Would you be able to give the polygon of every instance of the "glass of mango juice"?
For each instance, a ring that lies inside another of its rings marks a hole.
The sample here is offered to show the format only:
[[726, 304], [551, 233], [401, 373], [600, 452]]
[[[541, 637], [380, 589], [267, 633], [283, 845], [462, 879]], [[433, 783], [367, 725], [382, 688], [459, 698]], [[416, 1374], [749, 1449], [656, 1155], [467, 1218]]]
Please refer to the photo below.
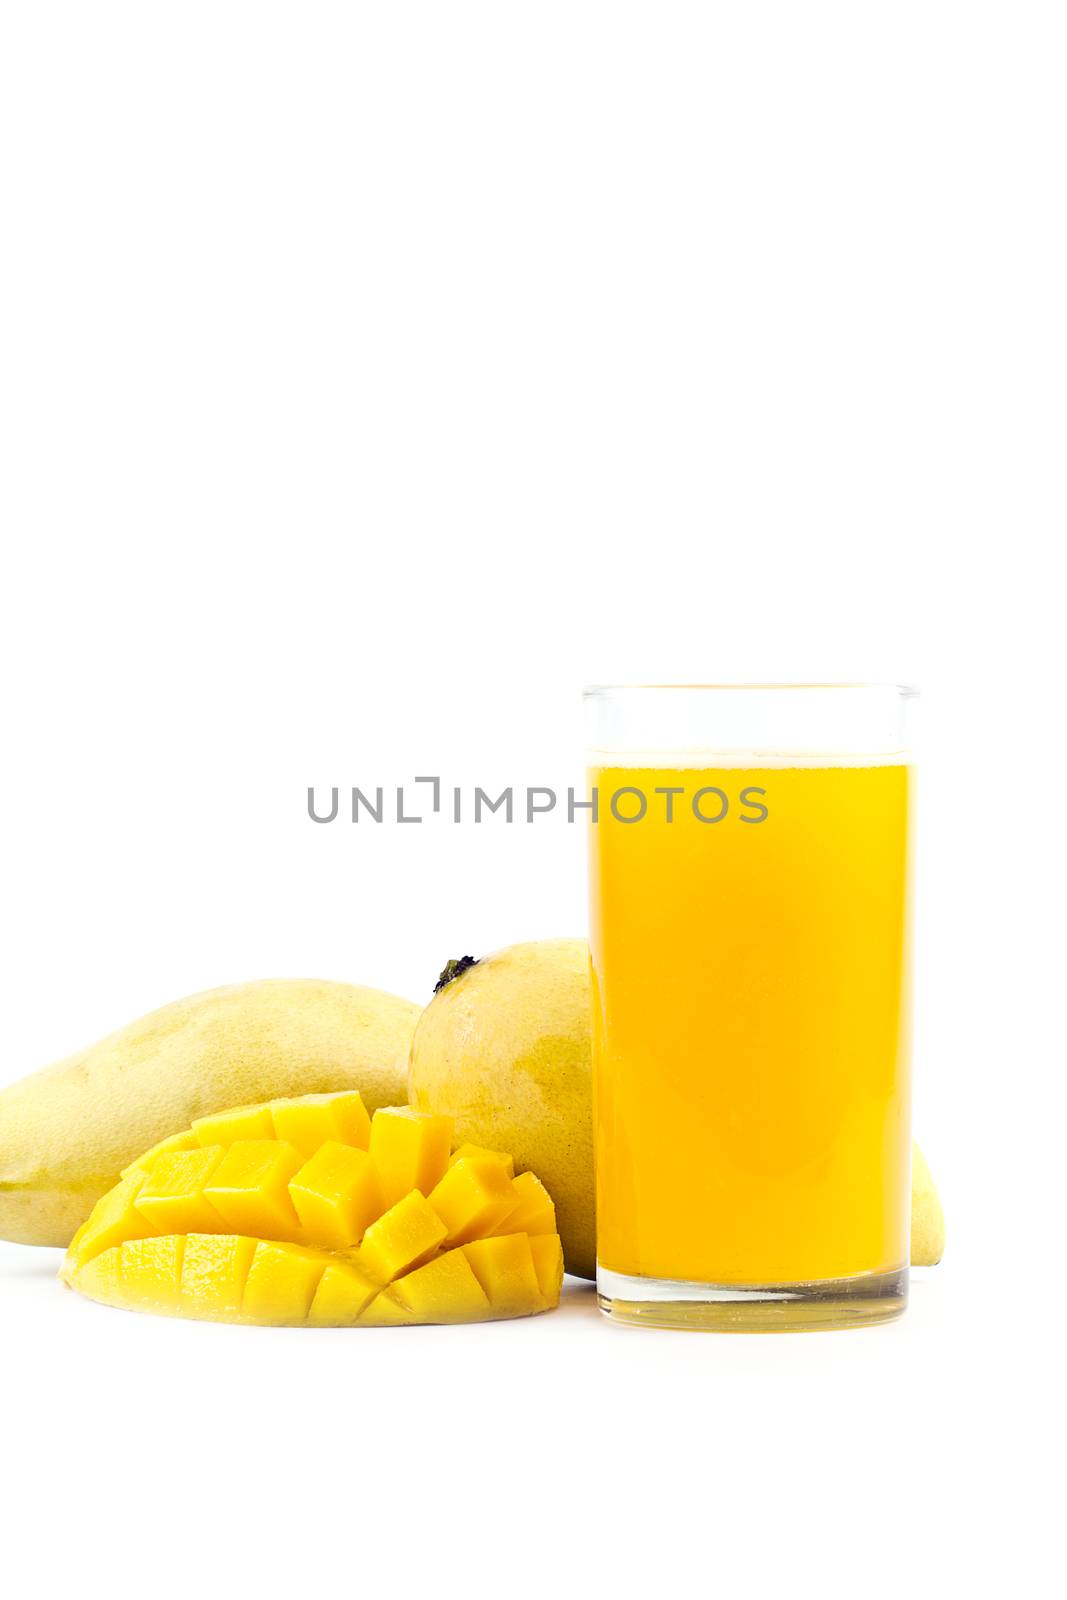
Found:
[[889, 1321], [907, 1306], [910, 1190], [910, 846], [914, 772], [908, 749], [913, 691], [895, 685], [602, 686], [586, 691], [598, 1289], [601, 1309], [623, 1323], [725, 1330], [822, 1329]]

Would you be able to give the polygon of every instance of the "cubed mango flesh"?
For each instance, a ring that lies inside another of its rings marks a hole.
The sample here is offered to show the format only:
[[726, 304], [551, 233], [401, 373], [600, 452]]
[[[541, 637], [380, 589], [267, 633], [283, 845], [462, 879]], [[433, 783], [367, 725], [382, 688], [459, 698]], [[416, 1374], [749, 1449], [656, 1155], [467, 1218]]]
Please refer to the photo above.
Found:
[[[121, 1271], [120, 1246], [111, 1246], [79, 1266], [66, 1280], [81, 1293], [87, 1297], [105, 1305], [123, 1307], [125, 1303]], [[146, 1298], [140, 1309], [153, 1310], [159, 1309], [148, 1303]]]
[[547, 1306], [552, 1307], [558, 1305], [564, 1273], [564, 1262], [561, 1242], [558, 1235], [545, 1233], [529, 1236], [529, 1244], [540, 1291]]
[[489, 1300], [461, 1249], [453, 1249], [443, 1253], [400, 1279], [392, 1287], [394, 1293], [419, 1322], [444, 1323], [483, 1320], [492, 1316]]
[[308, 1314], [308, 1325], [326, 1327], [344, 1327], [353, 1325], [379, 1292], [381, 1286], [363, 1271], [356, 1262], [346, 1259], [334, 1258], [327, 1265], [320, 1280]]
[[186, 1237], [182, 1269], [181, 1290], [182, 1315], [212, 1320], [235, 1321], [241, 1319], [246, 1279], [259, 1241], [253, 1238], [223, 1234], [209, 1235], [193, 1233]]
[[150, 1226], [151, 1232], [158, 1234], [228, 1231], [222, 1218], [204, 1195], [204, 1188], [223, 1159], [223, 1146], [190, 1149], [160, 1153], [149, 1170], [132, 1204]]
[[135, 1169], [139, 1170], [150, 1171], [159, 1156], [178, 1151], [183, 1151], [199, 1148], [199, 1141], [191, 1129], [171, 1135], [155, 1144], [134, 1162], [124, 1169], [122, 1176], [126, 1176]]
[[512, 1180], [512, 1189], [517, 1202], [494, 1232], [510, 1234], [520, 1232], [531, 1236], [541, 1234], [553, 1234], [556, 1230], [555, 1207], [545, 1187], [532, 1172], [524, 1172]]
[[234, 1142], [226, 1151], [204, 1188], [204, 1196], [226, 1225], [228, 1231], [271, 1240], [294, 1239], [299, 1235], [299, 1220], [288, 1190], [289, 1181], [304, 1163], [298, 1150], [285, 1142], [270, 1139], [251, 1139]]
[[528, 1237], [524, 1234], [500, 1236], [474, 1241], [461, 1247], [475, 1275], [486, 1294], [495, 1314], [505, 1316], [519, 1316], [545, 1307]]
[[127, 1240], [119, 1247], [120, 1271], [124, 1296], [141, 1301], [147, 1308], [163, 1313], [177, 1313], [181, 1308], [181, 1288], [186, 1234], [171, 1235]]
[[328, 1259], [324, 1252], [270, 1241], [259, 1241], [247, 1277], [242, 1306], [243, 1315], [254, 1322], [278, 1325], [301, 1325], [305, 1322]]
[[386, 1287], [369, 1304], [359, 1318], [359, 1326], [368, 1327], [387, 1327], [409, 1325], [418, 1320], [400, 1299], [394, 1287]]
[[367, 1228], [359, 1253], [359, 1261], [364, 1270], [383, 1285], [422, 1264], [443, 1244], [447, 1232], [446, 1227], [426, 1198], [414, 1188]]
[[69, 1276], [68, 1269], [81, 1264], [132, 1237], [142, 1236], [153, 1230], [135, 1209], [134, 1201], [147, 1176], [143, 1171], [133, 1170], [101, 1198], [86, 1221], [71, 1240], [63, 1270], [63, 1276]]
[[368, 1124], [359, 1095], [344, 1091], [240, 1108], [204, 1119], [160, 1142], [128, 1168], [120, 1182], [99, 1201], [69, 1246], [61, 1276], [83, 1293], [110, 1305], [222, 1322], [320, 1327], [383, 1327], [425, 1322], [463, 1322], [532, 1314], [558, 1304], [563, 1262], [550, 1198], [532, 1173], [515, 1178], [509, 1156], [468, 1144], [450, 1156], [451, 1121], [401, 1108], [380, 1110]]
[[405, 1108], [383, 1108], [376, 1112], [372, 1121], [369, 1150], [381, 1179], [386, 1204], [391, 1206], [414, 1189], [428, 1196], [448, 1167], [452, 1127], [451, 1119]]
[[452, 1166], [461, 1160], [472, 1157], [481, 1158], [487, 1157], [498, 1161], [504, 1168], [509, 1178], [514, 1177], [514, 1159], [510, 1154], [486, 1149], [470, 1143], [464, 1143], [451, 1155], [449, 1165]]
[[499, 1229], [520, 1204], [520, 1198], [500, 1161], [491, 1155], [476, 1156], [472, 1155], [452, 1164], [429, 1195], [429, 1202], [447, 1228], [447, 1244], [451, 1246], [485, 1236]]
[[358, 1091], [344, 1093], [310, 1095], [272, 1101], [270, 1107], [275, 1136], [295, 1146], [307, 1160], [324, 1144], [330, 1141], [367, 1150], [370, 1134], [370, 1120]]
[[343, 1249], [359, 1243], [369, 1225], [381, 1215], [385, 1207], [376, 1167], [366, 1151], [346, 1144], [326, 1142], [305, 1162], [289, 1181], [288, 1190], [305, 1236], [332, 1248]]
[[193, 1120], [192, 1131], [201, 1146], [229, 1145], [237, 1141], [273, 1139], [275, 1135], [270, 1103], [242, 1107]]

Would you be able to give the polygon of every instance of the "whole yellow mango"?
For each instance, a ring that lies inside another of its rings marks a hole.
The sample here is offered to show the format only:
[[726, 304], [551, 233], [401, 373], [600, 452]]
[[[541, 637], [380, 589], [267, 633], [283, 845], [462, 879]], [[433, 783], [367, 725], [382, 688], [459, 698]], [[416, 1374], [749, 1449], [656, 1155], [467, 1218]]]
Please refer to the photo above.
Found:
[[591, 1077], [591, 1012], [587, 943], [579, 939], [557, 939], [514, 945], [466, 967], [460, 962], [447, 968], [437, 992], [418, 1023], [412, 1045], [408, 1088], [412, 1106], [452, 1117], [458, 1142], [508, 1151], [514, 1158], [516, 1171], [532, 1170], [543, 1180], [554, 1200], [567, 1271], [582, 1277], [595, 1276], [594, 1200]]

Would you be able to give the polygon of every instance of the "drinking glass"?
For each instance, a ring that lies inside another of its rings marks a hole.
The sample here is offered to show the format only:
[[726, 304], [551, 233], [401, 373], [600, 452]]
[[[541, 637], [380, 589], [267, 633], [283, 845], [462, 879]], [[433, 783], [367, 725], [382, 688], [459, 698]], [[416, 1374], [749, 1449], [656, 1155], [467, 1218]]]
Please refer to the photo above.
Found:
[[913, 690], [897, 686], [840, 684], [597, 687], [586, 691], [589, 754], [591, 949], [599, 1300], [608, 1315], [628, 1323], [738, 1330], [824, 1328], [887, 1321], [906, 1306], [910, 1223], [910, 846], [914, 771], [908, 748]]

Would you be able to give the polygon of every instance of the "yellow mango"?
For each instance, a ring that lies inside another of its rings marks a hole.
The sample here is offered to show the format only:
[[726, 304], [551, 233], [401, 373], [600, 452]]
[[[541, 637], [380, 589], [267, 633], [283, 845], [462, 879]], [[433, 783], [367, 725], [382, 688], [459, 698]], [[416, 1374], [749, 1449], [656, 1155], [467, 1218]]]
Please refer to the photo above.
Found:
[[205, 1197], [202, 1191], [223, 1158], [224, 1152], [221, 1146], [187, 1150], [174, 1150], [157, 1156], [133, 1202], [135, 1209], [147, 1222], [149, 1232], [159, 1234], [227, 1231], [220, 1215]]
[[555, 1207], [547, 1191], [536, 1176], [530, 1172], [524, 1172], [514, 1179], [512, 1183], [516, 1203], [506, 1216], [503, 1223], [494, 1230], [498, 1233], [524, 1233], [529, 1236], [556, 1233]]
[[311, 1095], [271, 1101], [270, 1110], [275, 1136], [295, 1146], [306, 1159], [314, 1155], [323, 1144], [331, 1141], [367, 1150], [370, 1133], [370, 1120], [358, 1091]]
[[429, 1196], [429, 1202], [447, 1228], [446, 1244], [453, 1246], [490, 1234], [504, 1224], [505, 1219], [520, 1205], [520, 1198], [500, 1161], [491, 1155], [466, 1157], [452, 1164]]
[[322, 1145], [289, 1181], [288, 1190], [304, 1233], [308, 1238], [332, 1248], [343, 1249], [359, 1243], [367, 1227], [381, 1215], [385, 1207], [376, 1168], [367, 1152], [343, 1143], [327, 1142]]
[[379, 1173], [387, 1206], [392, 1205], [415, 1189], [428, 1196], [448, 1167], [452, 1128], [451, 1119], [400, 1107], [382, 1109], [375, 1113], [371, 1126], [369, 1150]]
[[397, 1281], [391, 1290], [419, 1322], [444, 1323], [483, 1320], [492, 1316], [489, 1300], [462, 1251], [452, 1248]]
[[236, 1108], [194, 1120], [191, 1130], [200, 1146], [229, 1145], [237, 1141], [274, 1139], [275, 1134], [270, 1104], [256, 1104]]
[[273, 1139], [250, 1139], [236, 1141], [226, 1152], [204, 1189], [204, 1195], [231, 1232], [270, 1239], [292, 1239], [299, 1234], [299, 1220], [288, 1191], [288, 1182], [303, 1163], [299, 1152], [291, 1145]]
[[191, 1234], [186, 1236], [181, 1279], [181, 1311], [184, 1316], [208, 1320], [237, 1321], [241, 1317], [246, 1279], [257, 1247], [257, 1240], [243, 1236]]
[[491, 1158], [499, 1162], [504, 1168], [509, 1178], [514, 1178], [514, 1158], [508, 1153], [485, 1149], [471, 1143], [464, 1143], [459, 1146], [450, 1158], [449, 1166], [453, 1166], [461, 1160], [472, 1157], [479, 1158]]
[[461, 1247], [475, 1275], [486, 1294], [494, 1313], [501, 1316], [517, 1316], [543, 1309], [544, 1303], [528, 1238], [524, 1233], [477, 1240]]
[[425, 1197], [414, 1188], [367, 1228], [359, 1254], [360, 1265], [382, 1285], [422, 1264], [437, 1250], [446, 1238], [446, 1227]]
[[379, 1292], [380, 1285], [363, 1272], [355, 1261], [334, 1258], [325, 1268], [315, 1293], [307, 1319], [309, 1326], [332, 1327], [350, 1326], [358, 1320], [362, 1313]]

